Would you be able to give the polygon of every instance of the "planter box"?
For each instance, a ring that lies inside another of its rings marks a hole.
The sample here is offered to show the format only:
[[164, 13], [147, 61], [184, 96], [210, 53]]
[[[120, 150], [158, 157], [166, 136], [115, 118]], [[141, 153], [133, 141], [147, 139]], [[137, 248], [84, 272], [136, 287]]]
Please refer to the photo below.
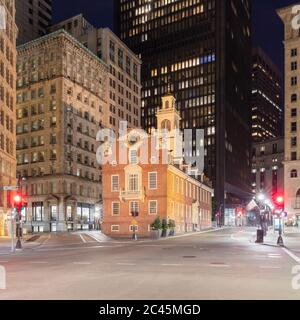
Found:
[[150, 231], [151, 239], [156, 240], [160, 238], [162, 234], [162, 230], [152, 230]]
[[175, 229], [168, 229], [168, 236], [170, 237], [175, 236]]
[[167, 230], [162, 230], [162, 232], [161, 236], [163, 237], [167, 237], [168, 235], [168, 230], [166, 229]]

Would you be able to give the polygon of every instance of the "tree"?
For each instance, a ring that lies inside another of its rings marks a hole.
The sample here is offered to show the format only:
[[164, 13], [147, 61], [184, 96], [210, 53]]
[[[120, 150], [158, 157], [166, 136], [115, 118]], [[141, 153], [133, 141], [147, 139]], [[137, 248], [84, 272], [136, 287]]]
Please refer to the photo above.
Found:
[[162, 223], [160, 218], [159, 215], [151, 225], [151, 229], [154, 230], [161, 230], [162, 228]]

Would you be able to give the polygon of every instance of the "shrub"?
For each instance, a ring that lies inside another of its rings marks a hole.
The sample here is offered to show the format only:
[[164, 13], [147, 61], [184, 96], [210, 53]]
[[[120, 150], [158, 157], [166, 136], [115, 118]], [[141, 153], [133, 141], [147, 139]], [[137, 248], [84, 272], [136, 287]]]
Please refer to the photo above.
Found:
[[166, 219], [163, 219], [162, 222], [162, 230], [167, 230], [168, 228], [168, 224]]
[[162, 228], [162, 223], [160, 218], [159, 215], [151, 225], [151, 229], [154, 230], [161, 230]]
[[173, 220], [169, 220], [168, 227], [168, 228], [173, 230], [174, 228], [175, 230], [176, 224], [175, 226], [175, 221]]

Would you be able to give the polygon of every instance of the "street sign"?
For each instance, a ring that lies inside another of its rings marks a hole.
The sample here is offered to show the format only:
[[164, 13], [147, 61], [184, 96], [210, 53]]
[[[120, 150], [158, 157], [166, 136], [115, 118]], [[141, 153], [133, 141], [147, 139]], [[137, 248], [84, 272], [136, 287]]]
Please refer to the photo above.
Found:
[[274, 221], [274, 231], [279, 231], [283, 229], [283, 222], [281, 218], [275, 218]]
[[134, 218], [131, 222], [131, 223], [133, 226], [137, 226], [138, 224], [138, 223]]
[[1, 189], [5, 191], [15, 191], [19, 189], [19, 187], [17, 186], [4, 186], [0, 188]]

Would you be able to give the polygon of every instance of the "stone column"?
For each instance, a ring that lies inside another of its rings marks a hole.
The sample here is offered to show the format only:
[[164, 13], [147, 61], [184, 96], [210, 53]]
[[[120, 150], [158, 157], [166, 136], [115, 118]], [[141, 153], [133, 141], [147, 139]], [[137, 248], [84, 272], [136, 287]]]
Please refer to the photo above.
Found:
[[60, 197], [58, 204], [58, 209], [57, 226], [57, 232], [62, 232], [67, 231], [66, 217], [65, 208], [65, 202], [63, 197]]

